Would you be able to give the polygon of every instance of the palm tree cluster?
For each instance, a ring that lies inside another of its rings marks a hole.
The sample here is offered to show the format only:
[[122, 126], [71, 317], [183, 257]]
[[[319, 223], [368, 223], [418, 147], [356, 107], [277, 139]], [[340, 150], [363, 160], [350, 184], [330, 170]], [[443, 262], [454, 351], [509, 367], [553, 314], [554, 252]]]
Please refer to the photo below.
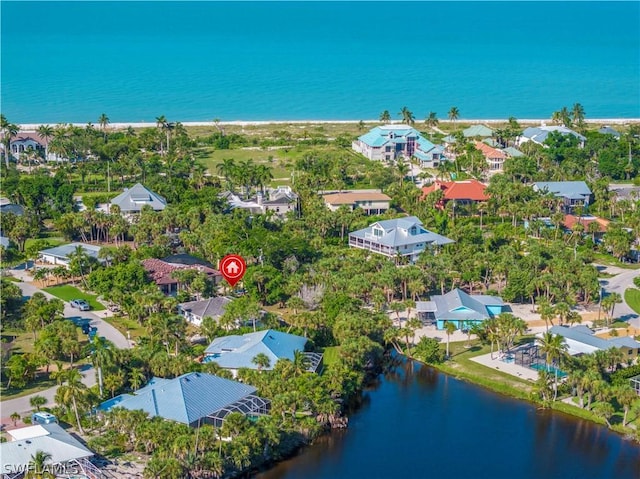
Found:
[[571, 111], [567, 107], [563, 107], [559, 110], [552, 113], [552, 118], [551, 118], [554, 123], [563, 125], [567, 127], [570, 127], [574, 125], [581, 128], [584, 126], [585, 112], [583, 106], [579, 103], [575, 103]]
[[253, 188], [263, 193], [266, 185], [273, 179], [272, 168], [262, 164], [256, 164], [251, 159], [243, 161], [237, 162], [233, 159], [224, 159], [216, 168], [218, 173], [225, 181], [226, 186], [231, 192], [235, 191], [235, 188], [240, 186], [244, 188], [243, 194], [248, 198]]

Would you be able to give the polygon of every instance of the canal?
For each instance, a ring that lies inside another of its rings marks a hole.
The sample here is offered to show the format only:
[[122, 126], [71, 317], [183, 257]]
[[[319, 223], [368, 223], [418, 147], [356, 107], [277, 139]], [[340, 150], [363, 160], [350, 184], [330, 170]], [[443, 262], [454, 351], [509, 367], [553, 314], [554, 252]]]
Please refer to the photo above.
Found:
[[350, 416], [349, 429], [342, 431], [335, 431], [323, 437], [291, 459], [278, 464], [271, 469], [257, 475], [257, 479], [416, 478], [567, 479], [620, 479], [640, 477], [640, 446], [601, 426], [553, 411], [538, 409], [535, 405], [503, 396], [451, 377], [415, 363], [403, 362], [378, 380], [364, 395], [362, 406]]

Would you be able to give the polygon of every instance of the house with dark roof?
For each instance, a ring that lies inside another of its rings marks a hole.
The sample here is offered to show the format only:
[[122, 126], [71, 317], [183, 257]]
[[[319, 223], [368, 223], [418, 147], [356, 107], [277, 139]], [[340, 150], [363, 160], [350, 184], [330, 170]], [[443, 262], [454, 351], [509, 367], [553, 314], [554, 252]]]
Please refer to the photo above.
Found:
[[390, 207], [391, 198], [379, 190], [349, 190], [345, 191], [326, 192], [321, 195], [327, 207], [332, 211], [337, 211], [341, 206], [345, 206], [351, 210], [362, 209], [366, 215], [381, 214], [387, 211]]
[[349, 246], [351, 247], [363, 249], [395, 259], [404, 258], [412, 263], [416, 261], [419, 255], [427, 249], [454, 243], [454, 241], [424, 228], [421, 221], [415, 216], [394, 219], [375, 222], [368, 227], [349, 234]]
[[204, 265], [198, 264], [188, 265], [176, 263], [171, 263], [155, 258], [144, 259], [141, 264], [150, 277], [165, 295], [175, 295], [180, 289], [180, 282], [172, 276], [174, 272], [180, 270], [194, 270], [205, 274], [209, 280], [217, 284], [222, 278], [221, 273], [215, 269]]
[[444, 154], [444, 148], [431, 142], [425, 138], [415, 129], [409, 125], [399, 124], [385, 125], [376, 127], [360, 137], [352, 143], [352, 149], [371, 160], [378, 161], [395, 161], [400, 158], [408, 159], [414, 157], [418, 159], [424, 167], [437, 167], [440, 162], [448, 160]]
[[260, 369], [253, 361], [258, 354], [265, 354], [269, 360], [269, 365], [261, 369], [272, 370], [280, 359], [295, 360], [296, 352], [305, 354], [308, 364], [308, 370], [315, 372], [320, 368], [322, 355], [316, 353], [304, 353], [304, 350], [308, 340], [303, 337], [270, 329], [246, 334], [225, 336], [217, 338], [206, 348], [204, 362], [215, 362], [222, 368], [230, 370], [235, 376], [239, 368]]
[[490, 197], [486, 192], [487, 185], [484, 184], [474, 179], [459, 181], [451, 181], [447, 182], [438, 180], [431, 184], [422, 188], [422, 199], [424, 199], [427, 195], [436, 191], [442, 191], [443, 195], [442, 199], [435, 207], [442, 209], [450, 201], [454, 201], [458, 204], [468, 204], [488, 201]]
[[165, 209], [167, 202], [165, 198], [155, 193], [139, 183], [130, 188], [125, 188], [123, 192], [111, 200], [111, 206], [119, 206], [121, 214], [128, 215], [140, 213], [143, 207], [148, 205], [155, 211], [160, 211]]
[[47, 462], [45, 471], [67, 470], [72, 471], [79, 475], [73, 477], [101, 477], [96, 475], [88, 475], [99, 470], [87, 460], [95, 454], [73, 436], [67, 432], [57, 423], [35, 425], [6, 431], [9, 441], [0, 443], [0, 467], [4, 478], [22, 478], [27, 466], [32, 462], [34, 457], [38, 451], [43, 451], [51, 455]]
[[225, 311], [228, 304], [232, 301], [230, 298], [219, 296], [197, 301], [187, 302], [178, 304], [178, 310], [180, 314], [184, 316], [187, 321], [197, 326], [201, 326], [204, 319], [210, 317], [217, 321], [218, 321]]
[[565, 213], [572, 214], [577, 206], [588, 206], [591, 202], [592, 192], [584, 181], [552, 181], [550, 182], [537, 182], [533, 184], [534, 191], [551, 194], [554, 196], [563, 200], [563, 204], [562, 208]]
[[497, 296], [469, 294], [457, 288], [443, 295], [431, 295], [431, 301], [416, 302], [416, 310], [420, 318], [427, 321], [435, 321], [438, 330], [445, 329], [445, 322], [451, 322], [459, 329], [467, 329], [488, 319], [498, 315], [504, 311], [505, 305], [502, 299]]
[[234, 193], [229, 191], [220, 194], [220, 197], [227, 201], [230, 210], [237, 209], [243, 209], [255, 214], [262, 214], [271, 211], [277, 216], [282, 218], [289, 212], [299, 210], [299, 196], [288, 186], [280, 186], [274, 189], [268, 189], [265, 196], [262, 192], [258, 192], [255, 197], [244, 200]]
[[205, 424], [212, 424], [219, 427], [230, 412], [237, 412], [251, 416], [257, 416], [269, 413], [270, 402], [256, 395], [256, 388], [252, 386], [206, 373], [191, 372], [172, 379], [154, 378], [144, 387], [132, 394], [123, 394], [102, 403], [98, 409], [107, 412], [118, 407], [130, 410], [142, 410], [152, 417], [158, 417], [196, 427]]
[[[622, 350], [625, 360], [637, 358], [640, 351], [640, 343], [629, 336], [624, 336], [609, 338], [601, 338], [595, 335], [594, 331], [584, 325], [578, 325], [573, 327], [559, 326], [553, 326], [548, 332], [563, 337], [568, 348], [569, 355], [592, 354], [599, 350], [603, 351], [614, 348], [618, 348]], [[537, 336], [541, 337], [542, 333]]]
[[507, 158], [507, 154], [503, 151], [494, 147], [490, 146], [484, 142], [476, 141], [474, 144], [475, 148], [480, 151], [483, 155], [489, 167], [489, 172], [499, 172], [503, 171], [504, 167], [504, 163]]
[[24, 207], [18, 204], [10, 203], [5, 203], [0, 205], [0, 215], [9, 214], [13, 214], [17, 216], [22, 216], [24, 213]]
[[571, 135], [575, 137], [579, 140], [579, 145], [582, 149], [586, 140], [586, 137], [564, 126], [549, 126], [544, 125], [537, 127], [529, 127], [524, 130], [521, 135], [517, 138], [516, 143], [517, 145], [521, 145], [529, 141], [547, 147], [545, 143], [546, 139], [552, 132], [556, 132], [562, 135]]

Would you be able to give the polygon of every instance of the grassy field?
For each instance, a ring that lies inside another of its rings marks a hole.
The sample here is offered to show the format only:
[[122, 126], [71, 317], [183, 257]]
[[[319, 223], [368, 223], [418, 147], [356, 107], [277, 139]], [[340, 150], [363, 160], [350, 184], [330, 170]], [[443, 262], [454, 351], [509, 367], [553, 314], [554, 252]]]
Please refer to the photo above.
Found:
[[78, 288], [68, 285], [64, 285], [60, 286], [55, 286], [42, 289], [45, 291], [65, 301], [70, 301], [74, 299], [85, 299], [94, 311], [100, 311], [105, 309], [104, 305], [103, 305], [96, 300], [97, 296], [82, 292]]
[[625, 301], [636, 313], [640, 314], [640, 290], [635, 288], [629, 288], [625, 290], [624, 297]]
[[45, 241], [49, 244], [49, 248], [55, 247], [60, 245], [68, 243], [64, 238], [57, 236], [42, 236], [42, 237], [35, 239], [30, 238], [26, 240], [25, 245], [25, 249], [28, 249], [30, 245], [32, 245], [36, 241]]
[[126, 317], [120, 316], [112, 316], [104, 318], [105, 322], [106, 321], [117, 329], [127, 338], [127, 332], [129, 333], [131, 340], [137, 340], [140, 336], [144, 336], [148, 333], [146, 329], [138, 323]]
[[325, 367], [329, 367], [337, 362], [339, 355], [339, 346], [335, 346], [333, 347], [326, 347], [323, 352], [323, 363]]

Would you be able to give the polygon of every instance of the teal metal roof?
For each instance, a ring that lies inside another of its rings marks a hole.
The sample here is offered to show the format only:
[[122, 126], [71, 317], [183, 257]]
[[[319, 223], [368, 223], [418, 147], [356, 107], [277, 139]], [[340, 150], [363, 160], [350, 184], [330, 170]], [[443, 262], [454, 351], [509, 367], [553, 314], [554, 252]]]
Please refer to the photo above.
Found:
[[494, 131], [490, 128], [484, 125], [474, 125], [462, 131], [465, 138], [476, 137], [491, 137]]

